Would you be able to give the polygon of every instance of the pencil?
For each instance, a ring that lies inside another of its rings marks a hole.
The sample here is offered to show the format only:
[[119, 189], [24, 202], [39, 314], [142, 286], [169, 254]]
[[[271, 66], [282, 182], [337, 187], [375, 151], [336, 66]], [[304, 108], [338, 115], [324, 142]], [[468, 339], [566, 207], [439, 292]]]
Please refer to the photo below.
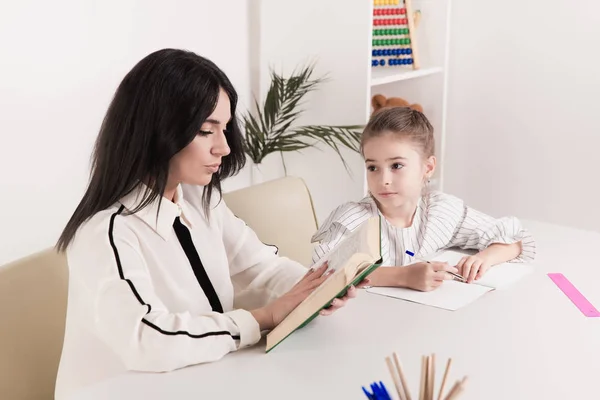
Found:
[[438, 396], [437, 400], [442, 400], [443, 391], [445, 386], [450, 368], [452, 362], [452, 358], [449, 358], [447, 362], [446, 368], [445, 371], [441, 385]]
[[445, 398], [444, 400], [451, 400], [455, 398], [456, 397], [454, 397], [459, 387], [460, 383], [460, 381], [457, 381], [453, 386], [448, 394]]
[[421, 400], [425, 400], [425, 385], [427, 362], [427, 358], [426, 356], [422, 356], [422, 364], [421, 379], [420, 386], [419, 399]]
[[433, 400], [434, 396], [435, 375], [435, 354], [432, 354], [430, 358], [430, 369], [429, 384], [429, 388], [428, 392], [429, 396], [428, 400]]
[[397, 392], [400, 399], [401, 400], [406, 400], [403, 394], [401, 386], [399, 379], [396, 374], [391, 360], [390, 357], [386, 357], [386, 363], [388, 367], [390, 374], [391, 375]]
[[410, 393], [409, 387], [402, 369], [400, 361], [398, 355], [394, 351], [393, 356], [395, 365], [402, 384], [402, 387], [405, 400], [412, 400]]
[[452, 392], [448, 398], [448, 400], [454, 400], [458, 399], [459, 395], [465, 390], [465, 386], [467, 381], [467, 377], [465, 376], [461, 381], [457, 381], [454, 391]]
[[[414, 253], [408, 250], [404, 252], [412, 257], [415, 261], [427, 263], [431, 263], [431, 262], [418, 257], [414, 257]], [[444, 271], [446, 272], [452, 276], [457, 280], [461, 282], [466, 282], [466, 278], [465, 278], [459, 274], [454, 273], [449, 271]]]

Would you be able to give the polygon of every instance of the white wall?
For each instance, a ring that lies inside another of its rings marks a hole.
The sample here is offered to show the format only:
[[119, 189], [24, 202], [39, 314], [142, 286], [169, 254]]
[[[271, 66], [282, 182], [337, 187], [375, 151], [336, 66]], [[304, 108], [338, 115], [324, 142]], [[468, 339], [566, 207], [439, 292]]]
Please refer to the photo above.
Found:
[[[348, 6], [348, 0], [310, 0], [298, 1], [260, 0], [260, 49], [257, 61], [260, 65], [260, 87], [262, 96], [266, 93], [270, 82], [269, 73], [270, 68], [288, 75], [295, 69], [309, 62], [316, 62], [315, 77], [329, 74], [329, 80], [308, 96], [303, 108], [307, 111], [297, 124], [359, 125], [367, 123], [369, 108], [369, 77], [370, 61], [365, 55], [370, 54], [369, 32], [371, 16], [371, 6], [368, 1]], [[305, 180], [313, 198], [317, 218], [321, 223], [334, 208], [346, 201], [361, 199], [364, 195], [364, 162], [358, 153], [343, 149], [342, 153], [350, 169], [348, 174], [336, 153], [325, 146], [284, 154], [288, 175], [300, 176]], [[280, 154], [274, 154], [264, 159], [268, 179], [282, 175]], [[335, 28], [328, 31], [330, 25]]]
[[[219, 1], [177, 0], [172, 1], [146, 0], [80, 1], [57, 0], [49, 2], [39, 1], [1, 2], [0, 8], [0, 162], [0, 264], [52, 245], [83, 194], [87, 182], [90, 152], [102, 118], [119, 82], [135, 63], [151, 52], [166, 47], [187, 48], [211, 59], [227, 73], [240, 94], [242, 108], [246, 107], [250, 98], [248, 39], [248, 9], [246, 0]], [[226, 190], [248, 185], [248, 173], [244, 172], [226, 183]]]
[[495, 215], [512, 214], [525, 218], [541, 220], [600, 231], [600, 210], [598, 206], [600, 195], [600, 167], [597, 161], [600, 147], [600, 128], [597, 120], [600, 109], [600, 3], [592, 0], [573, 2], [565, 0], [527, 0], [512, 6], [506, 3], [474, 0], [461, 0], [453, 2], [452, 35], [451, 40], [448, 123], [444, 190], [465, 198], [472, 205]]

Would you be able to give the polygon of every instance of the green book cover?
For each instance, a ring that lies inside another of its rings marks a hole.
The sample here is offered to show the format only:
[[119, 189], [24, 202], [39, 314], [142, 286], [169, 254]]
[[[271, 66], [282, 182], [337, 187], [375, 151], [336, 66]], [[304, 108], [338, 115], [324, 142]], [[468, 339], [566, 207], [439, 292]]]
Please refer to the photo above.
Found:
[[[304, 327], [319, 315], [320, 311], [330, 306], [334, 298], [340, 298], [344, 296], [349, 288], [353, 285], [356, 286], [380, 266], [382, 262], [381, 255], [381, 217], [377, 216], [370, 219], [377, 219], [377, 228], [375, 232], [378, 243], [378, 260], [367, 267], [362, 269], [352, 280], [351, 282], [345, 285], [345, 287], [314, 312], [300, 324], [277, 342], [270, 347], [267, 342], [267, 346], [266, 353], [268, 353], [276, 347], [294, 332], [299, 329]], [[362, 224], [357, 230], [361, 229], [363, 225], [368, 223], [369, 220]], [[344, 239], [338, 246], [343, 245]], [[337, 247], [332, 250], [332, 253]]]

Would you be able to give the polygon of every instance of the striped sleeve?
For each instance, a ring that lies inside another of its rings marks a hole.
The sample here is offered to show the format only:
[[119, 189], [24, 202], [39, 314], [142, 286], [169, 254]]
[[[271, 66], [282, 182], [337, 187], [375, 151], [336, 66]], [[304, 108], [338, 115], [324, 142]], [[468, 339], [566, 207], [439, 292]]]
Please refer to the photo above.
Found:
[[445, 247], [459, 247], [465, 249], [471, 249], [482, 250], [495, 243], [511, 244], [521, 242], [522, 248], [521, 254], [511, 262], [526, 262], [534, 260], [536, 253], [536, 244], [531, 234], [525, 229], [516, 217], [503, 217], [497, 219], [483, 213], [465, 205], [463, 201], [453, 196], [441, 193], [436, 193], [430, 197], [429, 219], [431, 223], [437, 223], [440, 227], [439, 231], [453, 229], [452, 235], [447, 235], [450, 239]]
[[349, 202], [338, 207], [331, 213], [311, 239], [312, 243], [318, 242], [313, 251], [312, 261], [315, 263], [321, 259], [345, 237], [369, 218], [373, 215], [370, 205], [364, 202]]

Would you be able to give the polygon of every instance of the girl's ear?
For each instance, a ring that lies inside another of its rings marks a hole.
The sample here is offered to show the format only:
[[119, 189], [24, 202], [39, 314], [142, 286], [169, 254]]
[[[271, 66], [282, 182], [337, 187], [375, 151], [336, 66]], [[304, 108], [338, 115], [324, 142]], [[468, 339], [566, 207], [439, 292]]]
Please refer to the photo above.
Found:
[[430, 156], [425, 162], [425, 177], [428, 181], [432, 177], [435, 171], [436, 163], [437, 161], [435, 156]]

